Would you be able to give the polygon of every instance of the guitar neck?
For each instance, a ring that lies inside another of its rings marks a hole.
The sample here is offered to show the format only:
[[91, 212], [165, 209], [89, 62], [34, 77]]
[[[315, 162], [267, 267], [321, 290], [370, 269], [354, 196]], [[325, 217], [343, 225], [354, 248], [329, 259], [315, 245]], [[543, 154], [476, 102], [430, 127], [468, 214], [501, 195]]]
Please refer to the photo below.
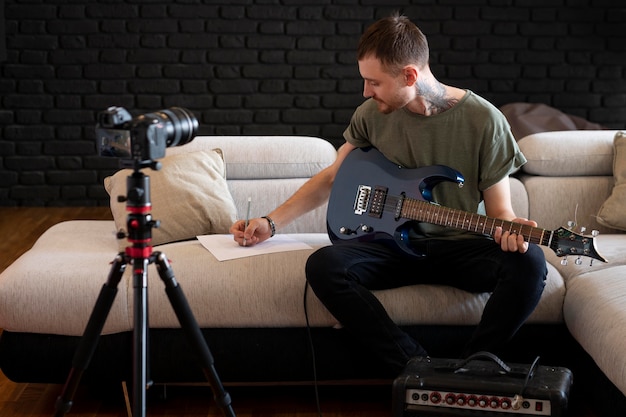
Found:
[[430, 202], [403, 197], [401, 197], [395, 206], [402, 207], [400, 213], [401, 217], [422, 222], [425, 222], [447, 227], [470, 231], [486, 235], [493, 236], [497, 227], [501, 227], [503, 231], [518, 234], [523, 236], [525, 241], [545, 246], [549, 246], [553, 236], [553, 231], [530, 226], [519, 223], [492, 218], [487, 216], [444, 207]]

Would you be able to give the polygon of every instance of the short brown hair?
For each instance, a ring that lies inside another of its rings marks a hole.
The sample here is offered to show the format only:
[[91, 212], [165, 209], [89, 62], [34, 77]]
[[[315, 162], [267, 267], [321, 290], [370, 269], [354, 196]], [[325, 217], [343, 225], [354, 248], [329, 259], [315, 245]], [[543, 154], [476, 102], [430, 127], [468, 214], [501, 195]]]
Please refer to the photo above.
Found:
[[395, 13], [389, 17], [381, 19], [369, 26], [360, 39], [357, 49], [357, 59], [360, 60], [370, 55], [374, 55], [382, 64], [387, 72], [396, 73], [408, 64], [415, 64], [422, 67], [428, 64], [429, 56], [429, 51], [427, 39], [420, 29], [405, 16]]

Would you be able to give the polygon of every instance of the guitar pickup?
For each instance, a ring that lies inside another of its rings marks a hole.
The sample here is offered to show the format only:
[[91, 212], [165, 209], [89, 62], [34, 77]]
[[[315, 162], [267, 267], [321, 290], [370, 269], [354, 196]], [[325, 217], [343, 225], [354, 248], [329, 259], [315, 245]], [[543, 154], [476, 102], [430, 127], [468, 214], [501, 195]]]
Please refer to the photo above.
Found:
[[369, 214], [369, 216], [377, 218], [381, 218], [384, 210], [385, 203], [387, 198], [388, 188], [381, 186], [376, 186], [372, 195], [371, 204], [371, 208]]
[[364, 185], [359, 185], [358, 187], [356, 196], [354, 204], [354, 213], [357, 215], [361, 215], [367, 211], [368, 207], [369, 200], [371, 193], [371, 187]]

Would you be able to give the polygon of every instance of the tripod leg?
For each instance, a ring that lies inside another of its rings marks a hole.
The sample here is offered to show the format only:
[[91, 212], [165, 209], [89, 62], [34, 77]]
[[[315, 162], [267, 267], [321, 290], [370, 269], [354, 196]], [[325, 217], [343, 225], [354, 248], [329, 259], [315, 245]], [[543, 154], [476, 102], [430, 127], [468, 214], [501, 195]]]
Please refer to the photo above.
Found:
[[121, 252], [115, 259], [111, 268], [107, 281], [103, 286], [101, 290], [82, 337], [73, 358], [72, 367], [61, 394], [56, 401], [55, 417], [61, 417], [70, 410], [73, 398], [78, 387], [83, 373], [87, 368], [95, 351], [101, 333], [117, 293], [117, 288], [126, 266], [126, 260]]
[[156, 252], [156, 265], [160, 276], [166, 286], [166, 293], [179, 321], [198, 357], [201, 361], [204, 373], [212, 388], [215, 400], [226, 416], [234, 417], [235, 414], [232, 408], [230, 395], [226, 392], [220, 380], [214, 367], [214, 359], [204, 338], [183, 292], [176, 280], [172, 269], [164, 253]]
[[147, 400], [146, 391], [149, 385], [148, 378], [147, 353], [148, 341], [148, 303], [147, 280], [147, 267], [150, 262], [149, 258], [134, 258], [133, 263], [134, 316], [133, 347], [133, 415], [141, 417], [146, 415], [146, 404]]

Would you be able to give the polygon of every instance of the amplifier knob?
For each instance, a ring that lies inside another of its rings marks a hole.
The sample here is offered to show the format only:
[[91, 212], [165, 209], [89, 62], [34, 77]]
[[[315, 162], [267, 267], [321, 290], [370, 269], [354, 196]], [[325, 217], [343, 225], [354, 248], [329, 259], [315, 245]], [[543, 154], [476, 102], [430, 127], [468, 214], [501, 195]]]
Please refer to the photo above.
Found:
[[511, 400], [507, 398], [503, 398], [501, 402], [501, 408], [507, 410], [505, 409], [510, 409], [512, 405]]
[[475, 407], [477, 404], [478, 406], [478, 397], [474, 395], [470, 395], [467, 400], [467, 404], [472, 407]]
[[442, 398], [440, 393], [438, 392], [432, 392], [430, 396], [430, 400], [433, 404], [437, 404], [441, 402]]
[[492, 408], [498, 408], [499, 404], [499, 399], [496, 397], [491, 397], [489, 401], [489, 406]]
[[454, 394], [450, 393], [446, 395], [445, 399], [445, 403], [449, 405], [453, 405], [454, 404], [456, 400], [456, 396]]
[[484, 396], [480, 396], [482, 397], [479, 397], [478, 402], [479, 407], [484, 408], [488, 406], [489, 402], [489, 401], [488, 397]]

